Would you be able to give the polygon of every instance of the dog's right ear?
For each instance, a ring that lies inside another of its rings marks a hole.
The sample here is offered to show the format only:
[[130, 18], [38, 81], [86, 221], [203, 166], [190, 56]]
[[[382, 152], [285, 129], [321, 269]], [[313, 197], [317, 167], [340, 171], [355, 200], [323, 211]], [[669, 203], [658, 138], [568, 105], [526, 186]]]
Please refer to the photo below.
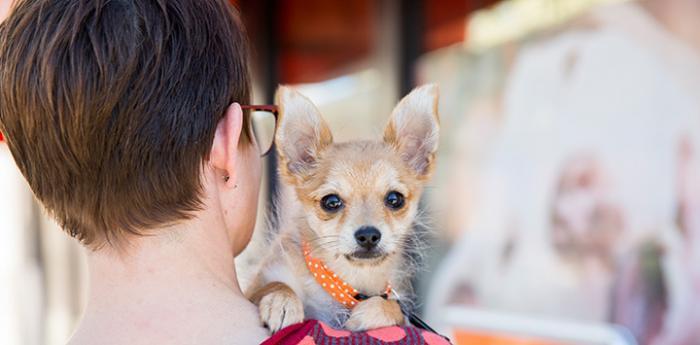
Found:
[[276, 102], [280, 108], [278, 128], [275, 139], [278, 153], [280, 157], [282, 172], [293, 176], [302, 177], [310, 173], [315, 166], [320, 153], [333, 142], [331, 131], [322, 118], [319, 111], [310, 100], [290, 87], [280, 86], [276, 94]]

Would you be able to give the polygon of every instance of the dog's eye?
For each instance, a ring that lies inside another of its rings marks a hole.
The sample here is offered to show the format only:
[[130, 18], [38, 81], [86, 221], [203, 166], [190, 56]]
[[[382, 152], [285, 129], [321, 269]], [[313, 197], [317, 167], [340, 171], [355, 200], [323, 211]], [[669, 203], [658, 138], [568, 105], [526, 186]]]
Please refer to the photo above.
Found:
[[386, 195], [385, 200], [385, 202], [386, 206], [392, 209], [397, 210], [403, 207], [405, 203], [405, 199], [403, 195], [400, 193], [395, 191], [391, 191]]
[[325, 211], [330, 212], [335, 212], [339, 210], [339, 209], [343, 207], [343, 202], [341, 198], [337, 195], [335, 194], [331, 194], [324, 196], [321, 201], [321, 206]]

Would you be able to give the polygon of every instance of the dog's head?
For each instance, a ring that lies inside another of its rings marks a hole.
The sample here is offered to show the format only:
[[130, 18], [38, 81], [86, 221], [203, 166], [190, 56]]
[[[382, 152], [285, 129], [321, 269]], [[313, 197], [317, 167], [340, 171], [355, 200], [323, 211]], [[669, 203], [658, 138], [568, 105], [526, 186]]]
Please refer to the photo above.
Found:
[[430, 177], [438, 144], [438, 131], [439, 127], [437, 109], [438, 90], [436, 85], [427, 85], [414, 90], [396, 106], [384, 131], [383, 140], [334, 143], [331, 132], [312, 102], [294, 90], [286, 87], [279, 87], [276, 100], [280, 107], [280, 117], [276, 140], [280, 161], [280, 173], [285, 180], [292, 185], [304, 207], [306, 220], [312, 232], [311, 245], [336, 260], [346, 260], [353, 264], [376, 263], [400, 252], [413, 223], [424, 184]]

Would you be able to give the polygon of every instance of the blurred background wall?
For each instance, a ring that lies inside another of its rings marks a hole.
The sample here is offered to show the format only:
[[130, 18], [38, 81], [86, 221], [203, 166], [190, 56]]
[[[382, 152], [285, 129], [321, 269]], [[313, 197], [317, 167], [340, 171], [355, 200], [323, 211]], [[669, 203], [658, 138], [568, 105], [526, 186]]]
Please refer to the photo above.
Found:
[[[318, 105], [339, 140], [377, 137], [393, 105], [414, 86], [427, 82], [440, 83], [441, 144], [438, 169], [424, 201], [429, 238], [415, 284], [421, 313], [431, 324], [461, 344], [700, 344], [700, 19], [700, 0], [439, 0], [355, 0], [238, 0], [233, 3], [240, 9], [251, 38], [256, 103], [269, 103], [279, 83], [295, 85]], [[45, 217], [17, 171], [7, 149], [0, 142], [0, 216], [3, 239], [0, 243], [0, 344], [62, 344], [69, 336], [83, 305], [85, 273], [82, 249]], [[258, 231], [251, 246], [237, 260], [243, 285], [266, 241], [265, 218], [277, 187], [274, 156], [267, 159]], [[0, 0], [0, 19], [8, 11], [11, 0]]]

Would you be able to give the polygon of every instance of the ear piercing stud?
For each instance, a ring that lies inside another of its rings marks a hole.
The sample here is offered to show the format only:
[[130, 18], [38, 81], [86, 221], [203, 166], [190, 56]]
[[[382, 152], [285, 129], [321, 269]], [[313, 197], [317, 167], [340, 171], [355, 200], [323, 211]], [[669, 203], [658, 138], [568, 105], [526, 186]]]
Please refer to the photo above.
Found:
[[[224, 182], [228, 182], [230, 180], [230, 176], [228, 175], [227, 175], [223, 177]], [[236, 185], [238, 184], [234, 185], [234, 189], [237, 189], [238, 185]]]

